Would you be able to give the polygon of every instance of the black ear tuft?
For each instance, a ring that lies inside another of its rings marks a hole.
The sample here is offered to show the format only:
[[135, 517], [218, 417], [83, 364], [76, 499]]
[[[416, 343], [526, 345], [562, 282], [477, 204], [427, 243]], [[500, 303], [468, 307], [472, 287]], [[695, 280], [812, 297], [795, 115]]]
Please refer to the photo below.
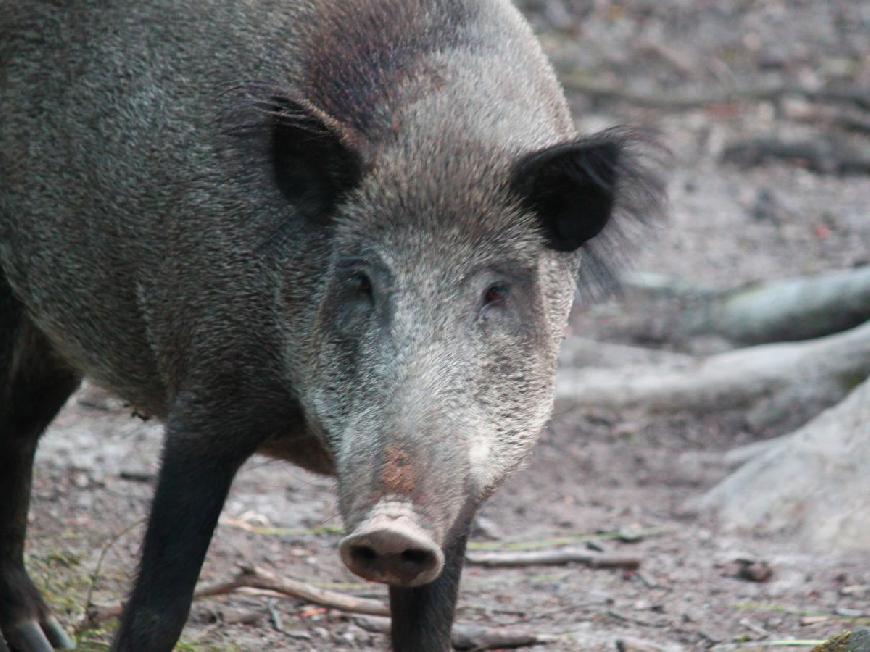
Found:
[[665, 187], [657, 172], [665, 167], [668, 153], [651, 134], [622, 128], [613, 128], [594, 135], [542, 149], [525, 155], [513, 167], [510, 185], [525, 207], [537, 215], [547, 246], [562, 252], [574, 251], [582, 246], [586, 253], [580, 279], [583, 286], [609, 286], [625, 252], [625, 243], [640, 232], [636, 228], [661, 215]]
[[621, 151], [618, 142], [603, 140], [599, 142], [578, 140], [537, 151], [525, 156], [514, 168], [513, 187], [528, 206], [538, 214], [548, 246], [559, 251], [573, 251], [600, 233], [609, 221], [613, 212]]
[[319, 217], [327, 213], [339, 202], [343, 195], [359, 183], [363, 167], [360, 153], [353, 143], [353, 136], [332, 118], [308, 103], [277, 97], [272, 99], [269, 106], [272, 123], [271, 146], [271, 160], [275, 183], [284, 196], [306, 216]]

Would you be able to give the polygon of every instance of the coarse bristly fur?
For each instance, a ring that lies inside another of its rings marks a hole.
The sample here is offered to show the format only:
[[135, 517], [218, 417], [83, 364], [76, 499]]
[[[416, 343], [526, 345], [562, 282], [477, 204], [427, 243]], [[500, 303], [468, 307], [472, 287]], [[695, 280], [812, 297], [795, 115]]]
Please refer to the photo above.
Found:
[[576, 288], [606, 283], [632, 235], [660, 212], [662, 191], [655, 139], [624, 127], [581, 138], [575, 133], [564, 96], [527, 23], [507, 0], [112, 1], [103, 3], [0, 0], [0, 332], [0, 626], [6, 640], [60, 635], [22, 566], [32, 453], [43, 429], [83, 375], [167, 422], [163, 459], [137, 580], [114, 645], [115, 650], [170, 650], [181, 632], [208, 541], [237, 467], [255, 451], [338, 476], [340, 509], [349, 532], [381, 514], [402, 514], [443, 551], [445, 569], [432, 584], [392, 586], [394, 650], [442, 651], [447, 644], [469, 521], [476, 508], [522, 460], [550, 416], [556, 355]]

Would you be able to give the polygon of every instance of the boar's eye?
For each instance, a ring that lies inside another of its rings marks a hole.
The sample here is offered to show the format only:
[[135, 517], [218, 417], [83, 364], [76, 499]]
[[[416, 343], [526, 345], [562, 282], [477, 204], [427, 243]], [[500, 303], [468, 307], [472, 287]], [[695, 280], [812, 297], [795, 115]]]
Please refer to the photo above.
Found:
[[362, 271], [348, 271], [339, 275], [337, 291], [335, 299], [334, 325], [344, 336], [352, 340], [357, 339], [361, 333], [362, 326], [370, 316], [375, 303], [374, 285], [369, 275]]
[[508, 285], [504, 283], [493, 283], [486, 288], [482, 295], [482, 309], [485, 313], [487, 310], [504, 306], [510, 293], [510, 289]]
[[359, 297], [363, 297], [371, 299], [373, 295], [373, 291], [371, 279], [363, 272], [355, 272], [350, 277], [348, 283], [348, 288]]

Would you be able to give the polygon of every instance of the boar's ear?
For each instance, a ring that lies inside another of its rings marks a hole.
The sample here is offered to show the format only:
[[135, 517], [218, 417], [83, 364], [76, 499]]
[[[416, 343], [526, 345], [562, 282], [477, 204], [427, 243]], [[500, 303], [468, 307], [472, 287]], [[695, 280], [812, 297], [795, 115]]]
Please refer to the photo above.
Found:
[[635, 243], [649, 234], [646, 226], [657, 223], [665, 205], [665, 184], [658, 171], [667, 169], [672, 157], [653, 132], [621, 128], [612, 128], [588, 137], [542, 149], [524, 156], [513, 166], [511, 186], [525, 206], [537, 215], [547, 245], [558, 251], [573, 251], [582, 246], [585, 254], [579, 282], [582, 290], [607, 290], [617, 285], [618, 270], [623, 266]]
[[322, 111], [307, 102], [274, 97], [269, 108], [272, 121], [271, 146], [271, 159], [275, 183], [284, 196], [306, 216], [320, 217], [328, 213], [346, 193], [358, 184], [362, 175], [363, 165], [355, 134]]
[[601, 232], [607, 224], [614, 210], [616, 187], [618, 182], [622, 152], [619, 140], [594, 137], [557, 145], [527, 154], [515, 165], [512, 177], [512, 186], [522, 199], [525, 205], [537, 214], [548, 246], [558, 251], [573, 251]]

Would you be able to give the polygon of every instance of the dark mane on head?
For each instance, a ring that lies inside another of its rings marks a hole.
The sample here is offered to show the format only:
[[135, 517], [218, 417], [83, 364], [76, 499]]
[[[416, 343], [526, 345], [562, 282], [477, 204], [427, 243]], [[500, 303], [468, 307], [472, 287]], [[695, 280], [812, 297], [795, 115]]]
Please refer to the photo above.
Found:
[[477, 11], [475, 3], [464, 0], [349, 0], [322, 4], [318, 10], [317, 28], [306, 35], [309, 45], [301, 50], [307, 54], [303, 63], [304, 78], [300, 82], [307, 97], [343, 123], [365, 135], [390, 129], [391, 109], [401, 98], [401, 93], [408, 84], [423, 85], [437, 83], [437, 71], [425, 69], [425, 58], [431, 53], [468, 45], [469, 36], [464, 28]]

